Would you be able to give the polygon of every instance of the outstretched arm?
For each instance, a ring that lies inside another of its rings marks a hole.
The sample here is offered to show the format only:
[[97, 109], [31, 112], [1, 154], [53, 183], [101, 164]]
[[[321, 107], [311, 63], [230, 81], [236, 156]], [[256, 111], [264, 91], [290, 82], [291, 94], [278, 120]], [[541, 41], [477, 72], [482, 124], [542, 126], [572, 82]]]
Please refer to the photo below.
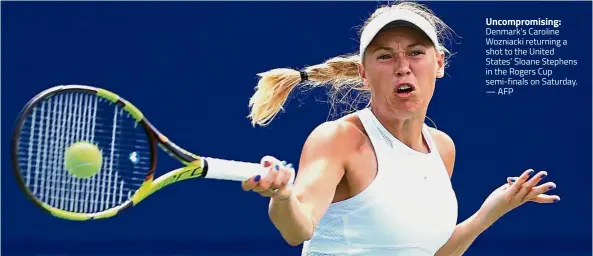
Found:
[[554, 182], [548, 182], [542, 185], [536, 186], [547, 173], [544, 170], [538, 173], [530, 179], [533, 170], [527, 170], [513, 183], [506, 183], [494, 191], [485, 201], [479, 210], [469, 218], [456, 226], [454, 233], [444, 246], [437, 252], [436, 256], [442, 256], [461, 255], [465, 252], [478, 236], [499, 219], [507, 213], [525, 203], [529, 201], [540, 203], [552, 203], [560, 199], [558, 196], [553, 196], [542, 194], [555, 187]]
[[[545, 170], [530, 178], [534, 170], [527, 170], [519, 177], [513, 178], [509, 178], [507, 183], [496, 189], [485, 201], [479, 210], [467, 219], [457, 225], [452, 235], [446, 243], [437, 251], [436, 256], [446, 256], [461, 255], [469, 248], [476, 238], [503, 216], [510, 211], [526, 202], [530, 201], [540, 203], [551, 203], [559, 200], [559, 196], [553, 196], [542, 194], [555, 187], [554, 182], [548, 182], [542, 185], [537, 185], [547, 174]], [[450, 137], [444, 133], [434, 129], [430, 129], [437, 143], [438, 148], [444, 163], [450, 175], [452, 176], [456, 152], [454, 143]]]

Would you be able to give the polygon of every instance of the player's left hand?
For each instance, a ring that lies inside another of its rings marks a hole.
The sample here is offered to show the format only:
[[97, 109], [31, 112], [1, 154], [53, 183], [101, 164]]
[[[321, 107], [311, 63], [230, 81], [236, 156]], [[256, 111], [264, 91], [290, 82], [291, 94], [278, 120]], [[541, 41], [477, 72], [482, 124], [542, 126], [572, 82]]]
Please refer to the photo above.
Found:
[[511, 177], [507, 178], [507, 183], [501, 186], [491, 193], [485, 201], [480, 209], [480, 214], [492, 223], [507, 213], [529, 201], [539, 203], [552, 203], [560, 200], [560, 196], [544, 194], [557, 186], [554, 182], [549, 182], [539, 185], [537, 184], [548, 174], [543, 170], [532, 176], [534, 170], [526, 170], [520, 177]]

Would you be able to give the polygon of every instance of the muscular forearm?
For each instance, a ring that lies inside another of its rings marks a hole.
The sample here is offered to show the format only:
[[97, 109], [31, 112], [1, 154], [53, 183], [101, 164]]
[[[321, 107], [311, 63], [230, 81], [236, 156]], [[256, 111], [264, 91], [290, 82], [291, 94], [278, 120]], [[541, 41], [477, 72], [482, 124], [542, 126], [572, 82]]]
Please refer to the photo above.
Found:
[[455, 256], [462, 255], [466, 251], [479, 235], [489, 227], [493, 222], [480, 215], [479, 211], [467, 219], [463, 222], [457, 225], [452, 235], [445, 245], [438, 250], [435, 256]]
[[308, 211], [304, 205], [300, 203], [297, 197], [293, 194], [289, 199], [283, 200], [279, 200], [271, 199], [269, 207], [269, 215], [272, 222], [282, 235], [282, 236], [290, 245], [295, 246], [311, 238], [314, 227], [310, 211]]

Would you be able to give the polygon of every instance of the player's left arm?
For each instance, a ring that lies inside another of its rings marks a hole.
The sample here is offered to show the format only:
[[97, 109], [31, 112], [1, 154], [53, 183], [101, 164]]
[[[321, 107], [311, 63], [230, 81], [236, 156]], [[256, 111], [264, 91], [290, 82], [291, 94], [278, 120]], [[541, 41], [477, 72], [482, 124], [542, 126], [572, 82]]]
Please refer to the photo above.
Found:
[[[535, 174], [533, 170], [527, 170], [512, 183], [505, 183], [490, 194], [476, 213], [457, 225], [453, 233], [447, 242], [437, 251], [436, 256], [451, 256], [463, 255], [475, 240], [482, 233], [499, 219], [507, 213], [529, 201], [540, 203], [552, 203], [560, 199], [558, 196], [554, 196], [543, 194], [556, 186], [552, 181], [538, 186], [538, 184], [547, 172], [543, 171]], [[450, 176], [452, 175], [456, 152], [455, 145], [450, 137], [443, 132], [432, 129], [431, 132], [437, 144], [441, 156]]]

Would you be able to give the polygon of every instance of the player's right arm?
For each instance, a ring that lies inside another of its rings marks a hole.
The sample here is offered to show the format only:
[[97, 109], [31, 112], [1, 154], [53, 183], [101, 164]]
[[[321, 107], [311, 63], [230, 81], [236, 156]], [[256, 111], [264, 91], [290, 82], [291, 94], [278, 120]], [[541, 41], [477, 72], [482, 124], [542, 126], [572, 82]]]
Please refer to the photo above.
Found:
[[[266, 191], [272, 187], [278, 187], [279, 183], [285, 183], [290, 170], [281, 167], [279, 171], [275, 171], [272, 163], [270, 174], [256, 182], [252, 179], [245, 181], [243, 186], [244, 190], [253, 190], [265, 196], [272, 196], [269, 207], [269, 217], [282, 236], [291, 245], [296, 246], [311, 238], [316, 225], [327, 209], [334, 197], [335, 191], [337, 186], [345, 174], [347, 167], [347, 160], [354, 152], [361, 134], [354, 126], [343, 121], [333, 121], [324, 123], [314, 129], [305, 142], [299, 163], [299, 170], [293, 186], [284, 186], [273, 196]], [[268, 157], [267, 160], [279, 164], [278, 160]]]

